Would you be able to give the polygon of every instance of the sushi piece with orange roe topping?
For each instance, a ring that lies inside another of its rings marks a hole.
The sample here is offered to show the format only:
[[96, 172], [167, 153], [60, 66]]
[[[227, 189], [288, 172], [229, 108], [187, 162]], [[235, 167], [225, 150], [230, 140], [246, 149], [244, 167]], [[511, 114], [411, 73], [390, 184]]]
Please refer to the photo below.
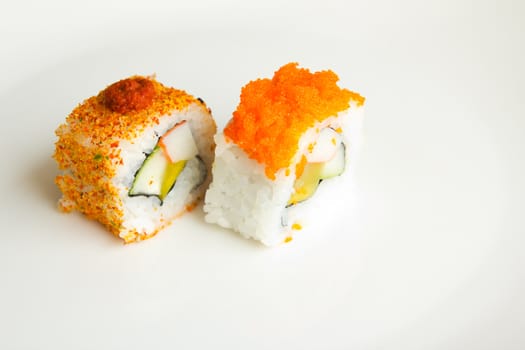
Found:
[[298, 63], [289, 63], [277, 70], [272, 79], [259, 79], [250, 82], [241, 89], [240, 102], [223, 132], [214, 137], [217, 145], [213, 171], [213, 180], [206, 194], [204, 209], [206, 213], [205, 220], [236, 231], [245, 237], [258, 240], [267, 245], [291, 241], [292, 236], [301, 229], [307, 207], [316, 205], [313, 196], [319, 188], [327, 187], [345, 177], [350, 159], [354, 157], [359, 142], [363, 113], [364, 98], [359, 94], [337, 86], [338, 76], [330, 70], [311, 72], [307, 69], [298, 67]]
[[56, 131], [58, 138], [53, 156], [62, 172], [54, 179], [62, 194], [58, 207], [65, 212], [76, 210], [101, 223], [113, 234], [128, 243], [150, 238], [174, 219], [194, 207], [203, 196], [210, 181], [215, 146], [213, 138], [217, 128], [210, 112], [202, 100], [195, 98], [184, 91], [164, 86], [152, 77], [133, 76], [110, 85], [95, 96], [89, 98], [76, 107]]

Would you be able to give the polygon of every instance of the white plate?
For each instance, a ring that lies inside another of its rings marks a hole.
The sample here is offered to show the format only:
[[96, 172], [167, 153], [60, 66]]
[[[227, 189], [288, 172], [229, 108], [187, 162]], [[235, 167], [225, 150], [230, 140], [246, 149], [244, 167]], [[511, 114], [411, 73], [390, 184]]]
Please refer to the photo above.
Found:
[[[142, 5], [117, 0], [93, 1], [80, 5], [56, 0], [35, 4], [18, 2], [2, 9], [0, 16], [0, 69], [1, 143], [3, 151], [0, 210], [2, 220], [0, 254], [0, 349], [172, 349], [176, 348], [283, 349], [524, 349], [524, 199], [525, 160], [523, 5], [508, 0], [479, 6], [455, 1], [397, 2], [295, 1], [280, 5], [280, 1], [165, 4], [155, 0]], [[204, 98], [222, 128], [237, 104], [241, 86], [251, 79], [270, 76], [279, 66], [292, 60], [316, 70], [330, 68], [339, 74], [342, 85], [366, 95], [366, 144], [355, 173], [352, 196], [335, 199], [336, 208], [322, 207], [314, 225], [306, 228], [294, 242], [270, 249], [204, 222], [201, 208], [182, 218], [150, 241], [124, 246], [97, 224], [77, 214], [63, 215], [54, 208], [59, 194], [52, 181], [57, 171], [52, 158], [55, 129], [75, 105], [110, 83], [129, 75], [156, 73], [159, 80]]]

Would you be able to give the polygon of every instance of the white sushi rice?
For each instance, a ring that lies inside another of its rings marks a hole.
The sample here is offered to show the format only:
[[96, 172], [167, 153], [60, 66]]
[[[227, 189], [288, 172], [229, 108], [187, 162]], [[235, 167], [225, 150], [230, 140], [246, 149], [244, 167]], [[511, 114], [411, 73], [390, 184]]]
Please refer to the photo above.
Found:
[[[213, 161], [213, 136], [216, 130], [215, 125], [209, 113], [203, 105], [194, 102], [183, 111], [175, 111], [171, 114], [160, 117], [157, 125], [147, 128], [137, 137], [129, 141], [125, 140], [121, 141], [119, 145], [123, 163], [117, 170], [116, 176], [112, 179], [113, 184], [118, 188], [123, 207], [123, 223], [120, 235], [123, 239], [130, 231], [135, 230], [143, 234], [148, 235], [155, 233], [159, 228], [164, 226], [183, 212], [187, 206], [202, 198], [211, 178], [211, 165]], [[202, 182], [201, 166], [199, 160], [195, 158], [187, 162], [185, 167], [177, 179], [175, 184], [162, 203], [158, 197], [150, 196], [129, 196], [128, 194], [136, 173], [143, 163], [147, 154], [151, 153], [159, 138], [175, 125], [184, 120], [188, 121], [201, 158], [206, 167], [206, 179]]]
[[327, 127], [342, 129], [343, 141], [346, 147], [345, 158], [345, 172], [339, 177], [322, 181], [318, 190], [334, 186], [349, 176], [348, 165], [355, 164], [361, 139], [363, 116], [362, 108], [352, 104], [351, 108], [314, 126], [305, 132], [299, 142], [299, 149], [289, 167], [289, 176], [286, 175], [286, 169], [282, 169], [277, 172], [275, 180], [269, 179], [265, 174], [265, 167], [247, 156], [245, 152], [232, 142], [227, 141], [222, 133], [214, 137], [217, 145], [213, 170], [213, 180], [206, 194], [204, 208], [206, 221], [238, 232], [246, 238], [252, 238], [270, 246], [278, 244], [293, 235], [293, 223], [304, 225], [307, 217], [315, 216], [315, 207], [319, 205], [314, 196], [302, 202], [285, 208], [293, 191], [296, 165], [307, 151], [308, 145], [317, 139], [320, 130]]

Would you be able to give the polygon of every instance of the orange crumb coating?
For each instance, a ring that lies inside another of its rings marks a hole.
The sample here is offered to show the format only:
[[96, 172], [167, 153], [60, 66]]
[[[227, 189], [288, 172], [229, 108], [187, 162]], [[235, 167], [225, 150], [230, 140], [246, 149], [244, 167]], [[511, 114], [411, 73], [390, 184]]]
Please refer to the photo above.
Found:
[[298, 63], [289, 63], [280, 68], [274, 75], [272, 79], [258, 79], [247, 84], [241, 91], [240, 102], [231, 119], [224, 130], [224, 135], [244, 150], [249, 157], [264, 165], [266, 176], [271, 179], [275, 178], [276, 172], [289, 166], [291, 161], [298, 150], [299, 140], [305, 131], [316, 124], [350, 107], [350, 102], [354, 101], [358, 107], [363, 105], [365, 99], [357, 93], [337, 87], [338, 76], [330, 70], [311, 73], [308, 69], [298, 68]]
[[[183, 91], [164, 86], [153, 78], [136, 76], [117, 82], [133, 86], [135, 80], [148, 81], [146, 94], [137, 95], [137, 89], [121, 90], [121, 96], [112, 91], [111, 99], [112, 103], [108, 104], [108, 99], [105, 95], [109, 88], [101, 91], [97, 96], [90, 97], [74, 109], [63, 124], [56, 129], [58, 139], [53, 157], [64, 172], [56, 177], [55, 182], [63, 194], [58, 208], [66, 212], [77, 210], [105, 225], [114, 235], [119, 236], [122, 230], [122, 222], [123, 211], [118, 189], [111, 182], [119, 165], [123, 162], [120, 155], [119, 142], [123, 140], [133, 140], [147, 128], [159, 123], [159, 118], [176, 110], [183, 110], [193, 103], [203, 103]], [[148, 238], [144, 233], [129, 231], [123, 239], [127, 242]], [[126, 100], [135, 107], [131, 109], [125, 108], [118, 104], [121, 100]], [[119, 96], [120, 100], [114, 100]]]

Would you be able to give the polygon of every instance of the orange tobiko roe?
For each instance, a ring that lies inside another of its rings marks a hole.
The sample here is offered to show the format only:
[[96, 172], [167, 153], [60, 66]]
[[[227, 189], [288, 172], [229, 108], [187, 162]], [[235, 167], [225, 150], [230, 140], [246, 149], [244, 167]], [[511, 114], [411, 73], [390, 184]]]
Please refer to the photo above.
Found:
[[276, 172], [289, 166], [298, 149], [299, 140], [305, 131], [320, 122], [350, 107], [350, 100], [354, 101], [358, 106], [364, 104], [364, 98], [358, 94], [337, 86], [338, 76], [330, 70], [311, 73], [308, 69], [298, 68], [298, 63], [289, 63], [277, 70], [272, 79], [259, 79], [248, 83], [241, 91], [240, 102], [232, 118], [224, 129], [224, 135], [242, 149], [251, 158], [264, 165], [266, 176], [271, 179], [275, 179]]

